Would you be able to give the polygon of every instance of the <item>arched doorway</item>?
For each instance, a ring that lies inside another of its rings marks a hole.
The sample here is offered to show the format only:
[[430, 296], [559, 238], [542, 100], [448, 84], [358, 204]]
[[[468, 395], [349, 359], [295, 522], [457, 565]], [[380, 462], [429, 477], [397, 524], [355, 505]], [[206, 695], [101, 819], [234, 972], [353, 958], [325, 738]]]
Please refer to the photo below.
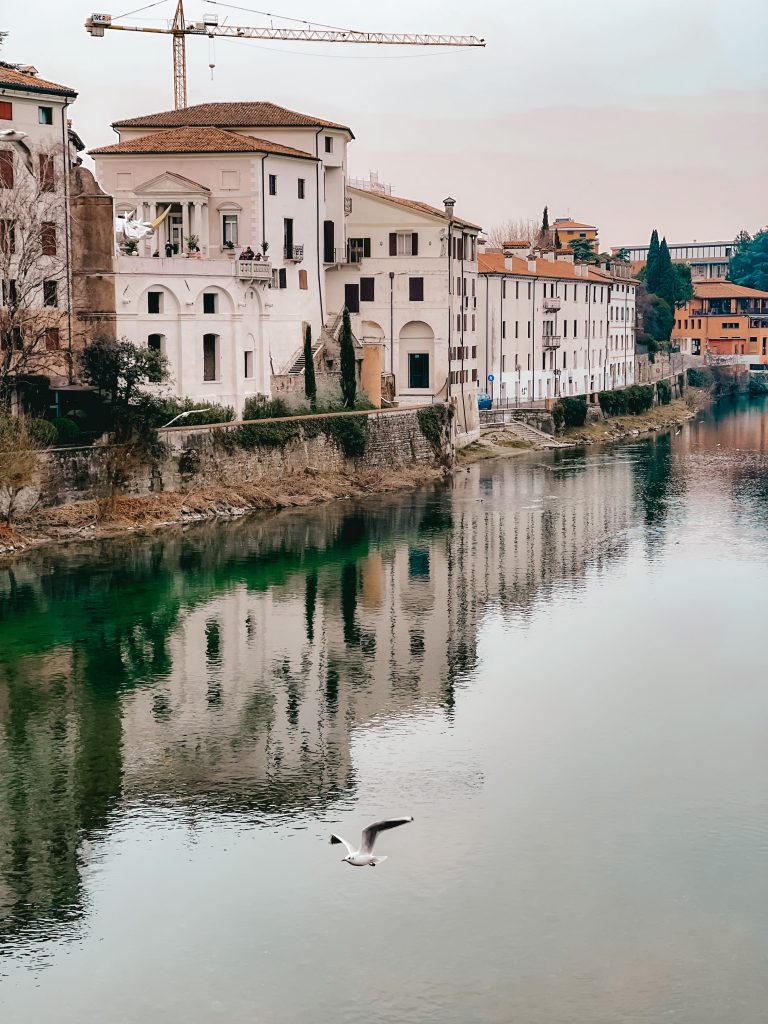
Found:
[[402, 394], [424, 395], [434, 391], [435, 370], [434, 361], [435, 334], [431, 327], [423, 321], [411, 321], [403, 326], [399, 334], [398, 391]]

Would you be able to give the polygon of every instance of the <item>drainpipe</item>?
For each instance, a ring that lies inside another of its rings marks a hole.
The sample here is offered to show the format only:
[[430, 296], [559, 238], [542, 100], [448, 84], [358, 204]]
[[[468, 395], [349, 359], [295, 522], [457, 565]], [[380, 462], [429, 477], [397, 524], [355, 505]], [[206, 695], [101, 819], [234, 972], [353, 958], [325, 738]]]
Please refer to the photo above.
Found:
[[320, 314], [321, 330], [324, 323], [323, 291], [322, 286], [322, 276], [320, 254], [320, 200], [319, 195], [321, 162], [319, 156], [319, 136], [324, 129], [321, 128], [316, 131], [315, 141], [316, 171], [316, 230], [317, 264], [318, 290], [320, 310]]
[[[261, 158], [261, 191], [262, 209], [261, 224], [262, 246], [266, 239], [265, 203], [265, 167], [266, 153]], [[263, 247], [262, 249], [262, 255], [264, 256]]]
[[73, 384], [73, 366], [72, 343], [73, 327], [72, 304], [73, 298], [71, 260], [70, 235], [71, 231], [69, 173], [69, 150], [67, 134], [67, 109], [70, 101], [65, 100], [62, 110], [63, 178], [64, 190], [65, 240], [67, 321], [68, 325], [68, 350], [67, 355], [68, 371], [67, 375], [69, 384]]
[[393, 308], [393, 290], [395, 274], [393, 271], [389, 271], [390, 291], [390, 374], [394, 375], [394, 367], [393, 360], [394, 344], [393, 321], [394, 323]]
[[448, 310], [448, 362], [447, 385], [447, 395], [450, 400], [452, 396], [451, 365], [452, 337], [453, 326], [453, 307], [452, 303], [453, 289], [452, 254], [452, 230], [453, 222], [451, 216], [448, 222], [448, 235], [447, 240], [448, 244], [447, 255], [448, 277], [448, 293], [449, 297]]
[[500, 341], [499, 364], [499, 398], [501, 400], [503, 383], [503, 373], [502, 369], [503, 365], [504, 320], [504, 290], [506, 278], [502, 275], [500, 279]]
[[531, 332], [531, 394], [530, 398], [533, 403], [536, 399], [535, 382], [536, 367], [535, 352], [535, 303], [537, 279], [535, 276], [532, 283]]

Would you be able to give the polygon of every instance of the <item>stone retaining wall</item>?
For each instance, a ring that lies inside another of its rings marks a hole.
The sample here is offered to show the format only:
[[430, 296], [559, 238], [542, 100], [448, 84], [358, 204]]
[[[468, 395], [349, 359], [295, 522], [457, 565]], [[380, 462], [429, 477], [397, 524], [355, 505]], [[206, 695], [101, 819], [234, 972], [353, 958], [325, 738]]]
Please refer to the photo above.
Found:
[[[249, 449], [220, 443], [214, 430], [203, 427], [174, 428], [158, 432], [167, 452], [158, 461], [134, 466], [122, 493], [143, 495], [158, 491], [192, 490], [219, 485], [237, 487], [238, 483], [252, 483], [264, 478], [274, 481], [287, 474], [311, 472], [340, 473], [393, 468], [414, 463], [435, 464], [438, 455], [421, 432], [416, 409], [367, 414], [369, 430], [365, 453], [358, 458], [348, 458], [334, 440], [321, 432], [309, 437], [303, 429], [300, 437], [289, 441], [283, 447], [260, 447]], [[109, 448], [97, 447], [54, 449], [46, 456], [40, 489], [42, 504], [50, 506], [91, 499], [106, 493]], [[443, 459], [452, 458], [453, 438], [449, 430], [440, 454]], [[309, 418], [299, 417], [281, 421], [307, 425]], [[23, 503], [29, 505], [36, 499], [37, 490]], [[236, 429], [236, 425], [225, 425], [217, 430]]]

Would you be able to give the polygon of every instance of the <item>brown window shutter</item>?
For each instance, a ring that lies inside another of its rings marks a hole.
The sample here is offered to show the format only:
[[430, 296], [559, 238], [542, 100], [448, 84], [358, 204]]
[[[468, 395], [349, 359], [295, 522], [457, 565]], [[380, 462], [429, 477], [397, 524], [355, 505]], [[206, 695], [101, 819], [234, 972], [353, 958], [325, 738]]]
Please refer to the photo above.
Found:
[[299, 281], [299, 286], [300, 290], [308, 290], [308, 278], [307, 271], [301, 268], [298, 275]]
[[370, 237], [363, 238], [363, 254], [364, 258], [370, 258], [371, 254], [371, 241]]
[[457, 241], [457, 260], [464, 260], [464, 250], [463, 239], [459, 238]]
[[393, 232], [389, 234], [389, 256], [397, 256], [397, 234]]
[[418, 255], [418, 233], [414, 232], [412, 235], [412, 255]]
[[0, 188], [12, 189], [14, 186], [14, 159], [12, 151], [3, 149], [0, 153]]

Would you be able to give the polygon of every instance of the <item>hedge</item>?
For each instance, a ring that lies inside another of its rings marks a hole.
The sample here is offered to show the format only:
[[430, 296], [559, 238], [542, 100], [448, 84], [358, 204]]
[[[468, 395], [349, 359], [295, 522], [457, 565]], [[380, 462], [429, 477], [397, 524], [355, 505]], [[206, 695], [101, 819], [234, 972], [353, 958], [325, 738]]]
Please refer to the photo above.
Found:
[[654, 398], [654, 385], [633, 385], [623, 389], [612, 391], [601, 391], [598, 395], [598, 399], [602, 412], [608, 416], [637, 415], [648, 410], [652, 407]]

